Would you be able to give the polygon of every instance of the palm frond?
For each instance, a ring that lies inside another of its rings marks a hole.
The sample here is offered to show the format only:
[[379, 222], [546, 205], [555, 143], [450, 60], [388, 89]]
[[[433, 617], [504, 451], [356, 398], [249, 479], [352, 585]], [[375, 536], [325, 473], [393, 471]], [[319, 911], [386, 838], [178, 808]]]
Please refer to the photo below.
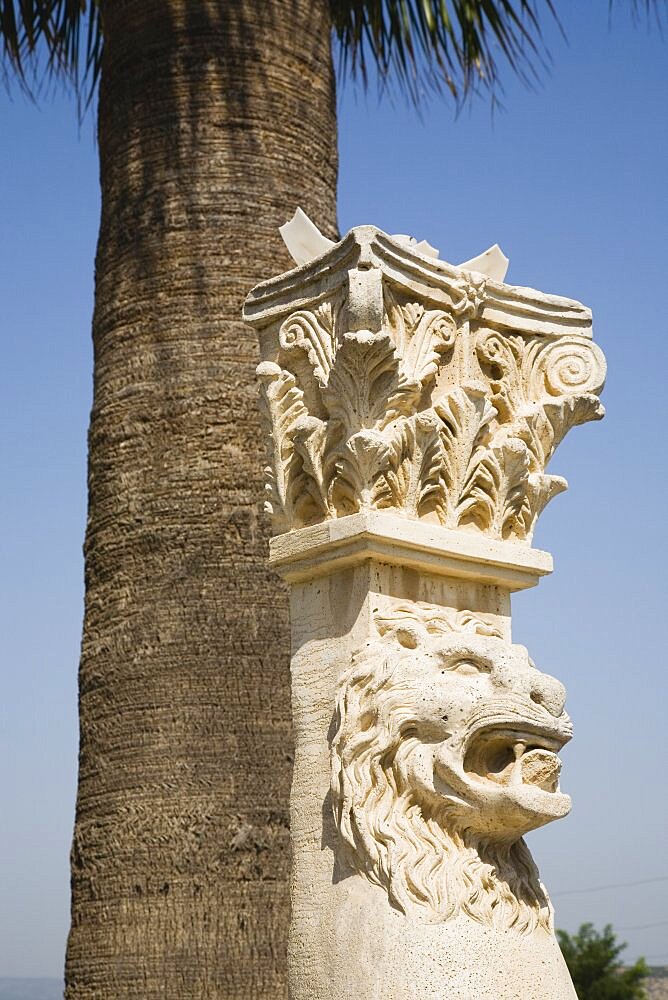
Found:
[[645, 18], [648, 25], [654, 25], [662, 36], [664, 26], [668, 26], [668, 0], [608, 0], [609, 19], [612, 20], [616, 8], [630, 5], [632, 18], [635, 24], [640, 24]]
[[[559, 23], [553, 0], [330, 0], [332, 24], [339, 43], [341, 70], [367, 82], [369, 66], [374, 65], [383, 85], [394, 79], [417, 104], [425, 89], [440, 90], [445, 86], [460, 103], [472, 90], [483, 88], [493, 94], [500, 81], [500, 64], [504, 64], [529, 83], [548, 59], [541, 30], [544, 14]], [[0, 0], [0, 74], [7, 82], [13, 74], [31, 94], [46, 80], [58, 76], [74, 84], [77, 95], [86, 107], [95, 90], [99, 74], [103, 40], [99, 0]], [[645, 17], [659, 26], [668, 18], [666, 0], [608, 0], [610, 16], [619, 7], [630, 8], [636, 20]], [[223, 10], [232, 0], [217, 0]]]
[[98, 0], [0, 0], [0, 42], [6, 79], [12, 73], [29, 93], [33, 93], [45, 79], [60, 77], [73, 84], [78, 97], [87, 105], [93, 95], [99, 74], [102, 45], [100, 10]]
[[[403, 91], [417, 104], [425, 91], [447, 88], [459, 104], [473, 90], [484, 89], [493, 95], [499, 85], [502, 64], [528, 83], [536, 79], [549, 58], [543, 39], [542, 26], [546, 17], [561, 27], [553, 0], [351, 0], [330, 0], [333, 25], [338, 40], [341, 72], [360, 77], [366, 86], [370, 64], [376, 68], [381, 86], [395, 79]], [[630, 7], [635, 20], [643, 16], [660, 23], [666, 12], [666, 0], [609, 0], [610, 14], [616, 6]]]
[[367, 83], [370, 62], [376, 67], [381, 83], [387, 83], [392, 76], [415, 102], [421, 97], [424, 88], [440, 90], [444, 85], [457, 100], [461, 100], [473, 89], [480, 86], [493, 91], [499, 80], [499, 56], [526, 80], [535, 75], [537, 64], [542, 66], [547, 56], [542, 40], [539, 13], [540, 7], [559, 23], [552, 0], [406, 0], [331, 0], [332, 19], [340, 47], [341, 68]]

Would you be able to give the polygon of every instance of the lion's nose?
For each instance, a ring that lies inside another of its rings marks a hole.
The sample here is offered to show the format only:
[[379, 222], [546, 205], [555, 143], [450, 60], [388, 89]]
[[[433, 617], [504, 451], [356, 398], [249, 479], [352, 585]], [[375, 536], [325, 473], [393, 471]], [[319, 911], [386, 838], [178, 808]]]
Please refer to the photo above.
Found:
[[536, 671], [535, 675], [531, 675], [529, 695], [532, 701], [544, 707], [555, 717], [560, 717], [565, 707], [566, 693], [564, 686], [554, 677]]

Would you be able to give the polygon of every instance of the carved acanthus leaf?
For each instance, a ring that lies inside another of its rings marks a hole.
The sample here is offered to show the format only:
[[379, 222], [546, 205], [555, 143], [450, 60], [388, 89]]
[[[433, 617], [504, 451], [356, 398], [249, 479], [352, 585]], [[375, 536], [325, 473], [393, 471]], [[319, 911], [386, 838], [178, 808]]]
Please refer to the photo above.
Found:
[[292, 491], [293, 506], [299, 524], [309, 524], [328, 516], [335, 516], [335, 512], [328, 503], [323, 458], [326, 452], [327, 424], [321, 420], [311, 417], [302, 417], [295, 426], [292, 438], [294, 450], [301, 460], [300, 477], [296, 477]]
[[498, 538], [507, 538], [513, 534], [522, 538], [526, 535], [525, 525], [530, 516], [528, 493], [529, 467], [529, 451], [520, 440], [509, 439], [499, 447], [480, 448], [474, 453], [464, 487], [457, 508], [458, 524], [471, 525]]
[[321, 384], [326, 384], [336, 351], [335, 312], [332, 302], [325, 300], [310, 310], [300, 310], [293, 313], [284, 321], [279, 330], [279, 345], [287, 353], [298, 350], [304, 352], [307, 357], [316, 380]]
[[362, 430], [348, 439], [338, 453], [337, 468], [330, 487], [331, 503], [336, 509], [346, 513], [351, 513], [361, 509], [376, 508], [392, 506], [392, 491], [385, 476], [389, 463], [389, 446], [385, 436], [376, 431]]
[[[464, 322], [479, 314], [485, 295], [485, 280], [464, 275], [451, 286], [452, 305], [438, 309], [428, 300], [410, 300], [407, 291], [376, 275], [369, 286], [384, 298], [382, 308], [368, 313], [382, 328], [342, 330], [343, 317], [350, 317], [339, 292], [292, 313], [278, 327], [274, 360], [260, 367], [265, 408], [270, 423], [268, 492], [279, 532], [365, 509], [395, 509], [410, 517], [433, 520], [449, 528], [472, 528], [496, 538], [529, 542], [538, 516], [550, 499], [567, 487], [564, 480], [545, 471], [558, 444], [572, 426], [602, 417], [603, 411], [597, 397], [606, 371], [602, 353], [587, 337], [567, 333], [559, 336], [527, 335], [486, 328], [471, 332]], [[357, 302], [353, 317], [364, 317], [363, 303]], [[366, 284], [353, 285], [363, 295]]]
[[[605, 375], [605, 363], [599, 348], [585, 337], [565, 336], [557, 340], [504, 336], [495, 331], [483, 331], [478, 339], [477, 352], [482, 371], [488, 378], [491, 397], [497, 412], [489, 443], [490, 454], [477, 457], [468, 488], [465, 521], [503, 537], [530, 540], [538, 516], [550, 499], [566, 488], [565, 479], [545, 474], [546, 466], [563, 437], [572, 426], [603, 417], [604, 410], [595, 393], [601, 390]], [[506, 492], [514, 482], [508, 514], [499, 521], [499, 491]], [[509, 463], [505, 479], [500, 474], [500, 457]], [[527, 474], [522, 477], [518, 463], [521, 454], [523, 464], [528, 464]], [[497, 509], [494, 518], [482, 514], [485, 507]], [[489, 490], [488, 500], [483, 497], [485, 488]]]
[[530, 473], [528, 481], [528, 502], [526, 519], [522, 523], [523, 530], [517, 534], [520, 539], [531, 539], [537, 519], [552, 498], [565, 491], [568, 487], [567, 481], [562, 477], [554, 475], [535, 473]]
[[453, 316], [440, 309], [425, 310], [422, 304], [410, 302], [401, 306], [389, 287], [386, 287], [386, 294], [389, 328], [401, 361], [401, 369], [407, 382], [419, 384], [421, 388], [428, 384], [435, 376], [444, 353], [453, 347], [457, 331], [457, 324]]
[[387, 467], [383, 474], [386, 486], [382, 506], [399, 508], [408, 514], [416, 515], [415, 497], [417, 490], [417, 480], [415, 458], [416, 441], [415, 436], [416, 416], [396, 422], [387, 432], [388, 446]]
[[441, 523], [451, 527], [456, 525], [458, 499], [463, 488], [471, 455], [477, 447], [481, 447], [494, 412], [479, 385], [454, 389], [447, 398], [418, 420], [418, 440], [420, 444], [420, 490], [417, 506], [418, 516], [425, 516], [433, 511]]
[[373, 334], [367, 331], [345, 334], [336, 356], [336, 362], [331, 371], [327, 386], [321, 392], [330, 420], [337, 421], [343, 426], [347, 437], [351, 437], [362, 429], [372, 429], [386, 426], [403, 407], [410, 408], [414, 395], [414, 387], [408, 384], [402, 375], [393, 341], [387, 333]]
[[256, 370], [260, 380], [261, 390], [260, 398], [271, 430], [268, 439], [267, 500], [265, 505], [268, 512], [272, 513], [277, 522], [289, 530], [292, 510], [290, 499], [297, 470], [292, 435], [300, 421], [308, 418], [308, 413], [304, 404], [302, 391], [297, 385], [293, 375], [272, 362], [262, 362]]
[[522, 342], [517, 338], [506, 338], [495, 332], [484, 331], [478, 341], [477, 350], [478, 357], [483, 373], [488, 376], [492, 403], [497, 411], [499, 423], [506, 423], [513, 420], [526, 402], [526, 393], [521, 379], [520, 370], [522, 355]]
[[604, 408], [600, 401], [595, 395], [586, 394], [575, 396], [567, 396], [560, 399], [547, 401], [543, 405], [543, 410], [551, 428], [551, 437], [549, 448], [544, 448], [544, 464], [546, 465], [557, 447], [571, 428], [593, 420], [600, 420], [605, 414]]

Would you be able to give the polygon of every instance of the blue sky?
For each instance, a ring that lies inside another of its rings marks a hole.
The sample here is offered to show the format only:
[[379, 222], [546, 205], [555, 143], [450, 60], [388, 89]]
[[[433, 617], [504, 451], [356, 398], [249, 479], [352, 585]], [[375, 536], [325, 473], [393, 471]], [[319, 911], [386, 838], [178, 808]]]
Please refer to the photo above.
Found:
[[[508, 281], [580, 299], [593, 308], [595, 337], [609, 359], [606, 421], [573, 430], [550, 467], [572, 484], [544, 513], [534, 543], [555, 553], [554, 575], [514, 600], [514, 637], [527, 645], [539, 666], [566, 682], [577, 737], [564, 753], [563, 785], [575, 799], [570, 818], [531, 835], [531, 846], [556, 905], [558, 926], [612, 922], [630, 946], [626, 955], [668, 965], [668, 891], [666, 753], [665, 460], [667, 161], [668, 43], [642, 25], [634, 29], [624, 3], [618, 3], [609, 29], [607, 2], [559, 4], [568, 44], [548, 25], [553, 65], [533, 92], [506, 76], [505, 109], [493, 115], [481, 99], [456, 118], [449, 106], [433, 99], [419, 118], [405, 103], [381, 103], [346, 83], [340, 95], [340, 229], [364, 223], [430, 240], [448, 261], [465, 260], [497, 240], [511, 260]], [[90, 117], [79, 129], [73, 104], [61, 93], [36, 108], [19, 95], [0, 94], [0, 379], [2, 490], [0, 661], [3, 665], [0, 750], [3, 771], [0, 834], [0, 975], [60, 975], [68, 920], [68, 861], [76, 778], [76, 674], [82, 612], [82, 543], [85, 519], [85, 446], [91, 387], [92, 266], [99, 212], [96, 153]], [[595, 887], [638, 882], [621, 888], [589, 890]]]

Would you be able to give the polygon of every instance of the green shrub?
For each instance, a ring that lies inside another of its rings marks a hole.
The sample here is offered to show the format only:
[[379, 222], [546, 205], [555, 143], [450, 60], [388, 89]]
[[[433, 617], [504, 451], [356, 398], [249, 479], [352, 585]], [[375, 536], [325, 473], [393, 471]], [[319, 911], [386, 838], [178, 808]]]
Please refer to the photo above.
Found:
[[601, 933], [596, 931], [591, 923], [584, 923], [573, 936], [562, 930], [557, 931], [558, 940], [573, 981], [579, 1000], [648, 1000], [643, 985], [649, 971], [642, 957], [630, 968], [621, 966], [618, 957], [627, 944], [618, 942], [610, 924], [606, 925]]

